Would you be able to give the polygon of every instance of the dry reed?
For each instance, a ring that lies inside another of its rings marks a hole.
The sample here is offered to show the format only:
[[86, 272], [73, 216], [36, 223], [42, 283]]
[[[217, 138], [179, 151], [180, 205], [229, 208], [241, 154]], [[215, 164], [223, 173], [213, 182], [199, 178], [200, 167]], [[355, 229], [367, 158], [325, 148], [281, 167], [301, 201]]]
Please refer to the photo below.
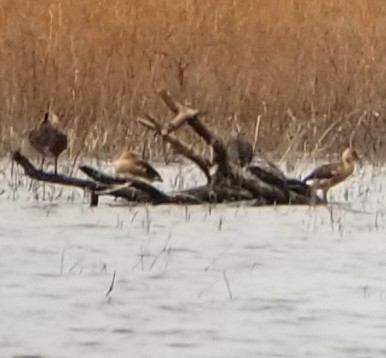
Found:
[[[139, 146], [144, 142], [144, 130], [135, 123], [135, 117], [149, 111], [162, 119], [169, 115], [155, 94], [157, 88], [166, 87], [180, 99], [186, 99], [205, 113], [205, 121], [221, 136], [228, 138], [236, 131], [235, 118], [242, 131], [253, 141], [257, 119], [260, 115], [258, 147], [265, 151], [275, 151], [281, 156], [289, 147], [294, 153], [330, 150], [340, 152], [341, 147], [348, 144], [352, 132], [355, 128], [354, 144], [366, 155], [383, 155], [386, 138], [385, 100], [386, 96], [386, 3], [382, 0], [236, 0], [175, 0], [2, 0], [0, 4], [0, 134], [3, 153], [16, 147], [23, 130], [37, 122], [44, 110], [50, 107], [60, 114], [72, 139], [68, 154], [75, 157], [81, 150], [84, 155], [111, 154], [127, 140]], [[150, 157], [161, 153], [161, 144], [149, 139]]]

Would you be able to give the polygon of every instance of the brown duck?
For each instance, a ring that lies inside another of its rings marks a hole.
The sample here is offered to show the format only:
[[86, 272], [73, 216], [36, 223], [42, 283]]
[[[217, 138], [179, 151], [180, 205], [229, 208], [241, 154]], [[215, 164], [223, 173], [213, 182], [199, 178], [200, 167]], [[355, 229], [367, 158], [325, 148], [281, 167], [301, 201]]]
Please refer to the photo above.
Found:
[[230, 139], [226, 146], [228, 160], [232, 163], [243, 167], [249, 164], [252, 160], [254, 155], [252, 146], [242, 135], [238, 135], [238, 136]]
[[116, 174], [125, 178], [130, 179], [138, 180], [148, 182], [152, 182], [157, 181], [162, 182], [162, 179], [159, 173], [150, 165], [146, 162], [139, 159], [137, 155], [128, 148], [126, 148], [120, 155], [114, 163], [115, 169]]
[[68, 142], [67, 135], [56, 128], [58, 122], [58, 118], [54, 113], [46, 112], [43, 119], [36, 128], [26, 133], [26, 137], [22, 140], [21, 150], [23, 154], [39, 155], [43, 158], [42, 165], [45, 157], [53, 157], [55, 161], [55, 174], [57, 174], [57, 162], [60, 155], [67, 147]]
[[323, 191], [323, 199], [327, 202], [327, 192], [334, 186], [344, 181], [353, 173], [354, 169], [354, 162], [359, 160], [358, 154], [354, 149], [348, 148], [343, 151], [340, 162], [333, 163], [327, 164], [320, 166], [313, 171], [306, 177], [303, 180], [304, 183], [308, 182], [312, 182], [311, 185], [314, 191], [319, 189]]

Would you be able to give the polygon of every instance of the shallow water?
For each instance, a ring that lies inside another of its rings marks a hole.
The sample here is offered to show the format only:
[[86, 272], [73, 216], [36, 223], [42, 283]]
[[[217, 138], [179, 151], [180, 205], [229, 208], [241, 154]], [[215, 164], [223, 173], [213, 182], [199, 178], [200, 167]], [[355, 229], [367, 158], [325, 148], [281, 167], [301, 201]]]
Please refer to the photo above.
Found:
[[[255, 208], [216, 206], [179, 207], [175, 206], [145, 207], [127, 207], [106, 197], [98, 208], [91, 209], [80, 191], [45, 187], [46, 200], [42, 200], [43, 187], [28, 192], [28, 181], [18, 173], [12, 177], [5, 172], [0, 182], [0, 189], [6, 190], [0, 197], [0, 303], [1, 313], [0, 336], [0, 357], [274, 357], [386, 357], [386, 227], [385, 212], [386, 176], [382, 169], [366, 167], [331, 193], [332, 205], [321, 207], [284, 207]], [[173, 179], [176, 168], [161, 171], [168, 176], [167, 185], [188, 185]], [[201, 177], [189, 168], [189, 183], [199, 181]], [[116, 271], [116, 275], [112, 291], [106, 296]]]

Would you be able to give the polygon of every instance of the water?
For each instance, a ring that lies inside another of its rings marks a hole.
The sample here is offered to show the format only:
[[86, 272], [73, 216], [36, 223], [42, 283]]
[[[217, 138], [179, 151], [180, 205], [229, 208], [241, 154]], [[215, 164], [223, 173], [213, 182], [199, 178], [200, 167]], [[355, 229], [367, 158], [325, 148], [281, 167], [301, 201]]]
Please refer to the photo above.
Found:
[[[1, 312], [0, 335], [0, 357], [272, 357], [384, 357], [386, 353], [386, 266], [385, 173], [380, 169], [365, 167], [347, 182], [332, 192], [332, 204], [327, 207], [285, 207], [254, 208], [219, 206], [178, 207], [174, 206], [146, 207], [130, 207], [106, 197], [98, 208], [90, 209], [80, 190], [45, 187], [46, 200], [42, 200], [42, 186], [34, 193], [28, 190], [28, 181], [18, 174], [12, 178], [5, 172], [0, 187], [5, 191], [0, 197], [0, 306]], [[167, 184], [179, 184], [172, 179], [177, 171], [164, 169], [162, 174], [171, 176]], [[188, 168], [188, 181], [193, 182], [201, 178]], [[107, 294], [115, 271], [116, 275], [111, 293]]]

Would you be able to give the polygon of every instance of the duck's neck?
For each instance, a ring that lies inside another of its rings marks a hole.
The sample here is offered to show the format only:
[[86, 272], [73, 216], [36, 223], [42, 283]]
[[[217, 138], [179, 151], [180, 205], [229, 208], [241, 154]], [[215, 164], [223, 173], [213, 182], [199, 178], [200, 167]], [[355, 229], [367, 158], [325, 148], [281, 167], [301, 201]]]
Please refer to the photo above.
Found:
[[354, 168], [354, 163], [353, 161], [349, 159], [343, 158], [342, 161], [344, 169], [346, 174], [351, 174], [353, 172]]

